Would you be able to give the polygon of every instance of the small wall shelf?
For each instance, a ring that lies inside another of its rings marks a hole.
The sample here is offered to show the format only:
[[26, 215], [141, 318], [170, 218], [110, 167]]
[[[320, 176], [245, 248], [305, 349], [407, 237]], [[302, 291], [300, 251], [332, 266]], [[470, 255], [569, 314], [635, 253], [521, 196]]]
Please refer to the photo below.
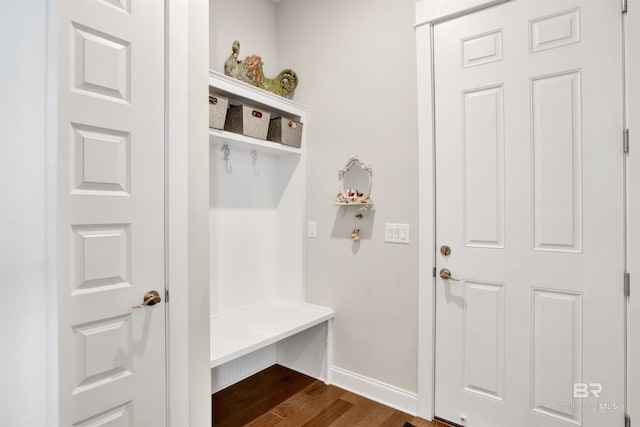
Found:
[[334, 203], [333, 206], [344, 207], [369, 207], [373, 206], [373, 203]]

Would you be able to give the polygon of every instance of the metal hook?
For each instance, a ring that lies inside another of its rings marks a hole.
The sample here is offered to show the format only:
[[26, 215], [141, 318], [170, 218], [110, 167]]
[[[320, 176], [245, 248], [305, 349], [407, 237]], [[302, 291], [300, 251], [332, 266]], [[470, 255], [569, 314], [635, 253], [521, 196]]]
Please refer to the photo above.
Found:
[[229, 164], [230, 149], [228, 145], [229, 144], [224, 144], [221, 149], [221, 150], [223, 154], [223, 160], [225, 161], [226, 165], [226, 172], [231, 174], [232, 168]]
[[260, 170], [256, 167], [257, 163], [257, 159], [258, 155], [256, 150], [252, 150], [251, 153], [252, 160], [253, 172], [254, 176], [258, 176], [260, 174]]

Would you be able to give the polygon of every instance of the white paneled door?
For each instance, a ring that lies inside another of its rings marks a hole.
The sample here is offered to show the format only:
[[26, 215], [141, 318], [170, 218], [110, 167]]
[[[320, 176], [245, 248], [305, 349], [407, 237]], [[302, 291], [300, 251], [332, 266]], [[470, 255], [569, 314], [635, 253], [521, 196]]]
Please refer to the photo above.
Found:
[[[164, 222], [164, 2], [160, 0], [61, 0], [52, 3], [57, 29], [57, 220], [59, 337], [60, 426], [166, 426]], [[139, 308], [131, 308], [143, 302], [146, 291], [158, 291], [163, 302]]]
[[625, 383], [625, 299], [623, 289], [624, 261], [622, 23], [619, 0], [538, 1], [516, 0], [434, 26], [436, 133], [437, 239], [436, 266], [436, 364], [435, 415], [469, 427], [540, 427], [565, 426], [612, 427], [624, 425]]

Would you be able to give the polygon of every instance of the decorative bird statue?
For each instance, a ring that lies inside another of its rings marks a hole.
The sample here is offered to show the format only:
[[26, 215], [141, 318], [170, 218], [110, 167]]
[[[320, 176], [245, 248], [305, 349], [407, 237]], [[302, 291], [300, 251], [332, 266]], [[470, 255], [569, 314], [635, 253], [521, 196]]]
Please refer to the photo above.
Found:
[[284, 97], [291, 98], [298, 83], [298, 78], [295, 72], [290, 69], [286, 69], [280, 72], [276, 78], [272, 79], [266, 78], [263, 71], [263, 63], [261, 57], [256, 55], [247, 56], [244, 61], [238, 60], [240, 45], [239, 41], [235, 40], [232, 46], [232, 53], [226, 61], [224, 67], [224, 71], [226, 75], [271, 92]]

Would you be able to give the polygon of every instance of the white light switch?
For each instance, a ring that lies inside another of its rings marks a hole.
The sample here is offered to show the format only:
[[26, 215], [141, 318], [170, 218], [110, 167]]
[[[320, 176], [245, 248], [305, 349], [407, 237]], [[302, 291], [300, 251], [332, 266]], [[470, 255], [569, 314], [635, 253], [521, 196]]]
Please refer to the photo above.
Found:
[[392, 243], [409, 244], [409, 224], [403, 224], [385, 223], [385, 242]]
[[315, 221], [308, 221], [308, 237], [311, 238], [316, 238], [317, 236], [317, 222]]

